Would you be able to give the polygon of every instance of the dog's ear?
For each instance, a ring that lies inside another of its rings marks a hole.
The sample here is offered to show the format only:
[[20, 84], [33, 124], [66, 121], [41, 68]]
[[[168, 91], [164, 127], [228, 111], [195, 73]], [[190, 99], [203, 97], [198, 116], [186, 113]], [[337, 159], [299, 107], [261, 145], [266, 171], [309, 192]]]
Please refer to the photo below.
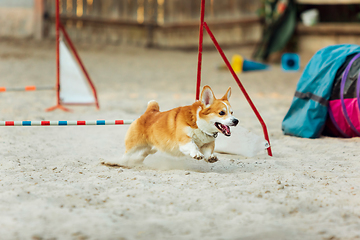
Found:
[[209, 86], [205, 85], [207, 86], [204, 86], [201, 94], [201, 100], [202, 102], [206, 107], [210, 105], [214, 102], [215, 98], [214, 94], [212, 90]]
[[225, 94], [222, 98], [222, 100], [228, 100], [230, 98], [231, 94], [231, 88], [230, 86]]

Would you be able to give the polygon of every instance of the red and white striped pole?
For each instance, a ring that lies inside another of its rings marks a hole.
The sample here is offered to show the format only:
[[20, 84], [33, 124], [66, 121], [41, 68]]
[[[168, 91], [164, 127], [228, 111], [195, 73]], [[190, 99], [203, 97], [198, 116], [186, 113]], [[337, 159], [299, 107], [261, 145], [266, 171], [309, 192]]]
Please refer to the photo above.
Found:
[[135, 120], [89, 120], [85, 121], [0, 121], [0, 126], [22, 126], [26, 127], [33, 126], [76, 126], [97, 125], [129, 125]]

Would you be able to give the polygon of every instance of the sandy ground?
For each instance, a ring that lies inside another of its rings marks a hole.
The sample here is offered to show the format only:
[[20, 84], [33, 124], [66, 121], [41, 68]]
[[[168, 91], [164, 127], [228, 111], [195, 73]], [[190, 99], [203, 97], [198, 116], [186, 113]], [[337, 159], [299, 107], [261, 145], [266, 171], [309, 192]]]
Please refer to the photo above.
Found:
[[[253, 239], [360, 239], [360, 164], [359, 159], [360, 139], [319, 138], [314, 140], [285, 136], [281, 133], [281, 122], [290, 105], [297, 81], [301, 73], [283, 73], [278, 66], [273, 66], [271, 71], [241, 74], [240, 78], [268, 126], [274, 157], [269, 157], [264, 150], [254, 157], [218, 154], [220, 161], [214, 164], [188, 159], [174, 159], [157, 153], [144, 162], [148, 168], [136, 169], [108, 168], [99, 162], [120, 158], [124, 150], [123, 140], [128, 126], [44, 127], [0, 127], [0, 239]], [[50, 113], [43, 110], [56, 104], [55, 91], [21, 92], [6, 92], [0, 94], [0, 120], [61, 120], [134, 119], [144, 111], [149, 100], [156, 99], [163, 110], [192, 103], [195, 97], [195, 87], [197, 54], [193, 52], [150, 50], [128, 47], [91, 48], [83, 46], [80, 50], [80, 54], [98, 90], [101, 109], [97, 110], [93, 107], [71, 107], [73, 113], [66, 113], [59, 110]], [[0, 42], [0, 86], [55, 85], [55, 61], [54, 44], [46, 43], [11, 42]], [[243, 127], [258, 135], [262, 135], [261, 127], [229, 72], [216, 70], [222, 60], [216, 51], [204, 52], [203, 73], [203, 84], [211, 85], [217, 96], [223, 96], [228, 86], [233, 86], [232, 106]], [[251, 49], [233, 49], [225, 52], [229, 56], [237, 52], [249, 56]], [[309, 59], [304, 56], [302, 66]]]

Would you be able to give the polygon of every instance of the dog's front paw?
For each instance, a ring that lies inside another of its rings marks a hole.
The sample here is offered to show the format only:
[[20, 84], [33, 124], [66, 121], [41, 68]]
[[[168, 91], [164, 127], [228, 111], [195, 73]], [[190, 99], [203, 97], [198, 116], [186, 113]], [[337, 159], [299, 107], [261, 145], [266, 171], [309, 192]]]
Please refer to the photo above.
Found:
[[209, 158], [205, 159], [206, 162], [213, 163], [217, 162], [218, 160], [217, 156], [213, 155], [212, 154]]
[[197, 160], [201, 160], [204, 159], [204, 155], [202, 153], [198, 152], [197, 153], [191, 154], [191, 157]]

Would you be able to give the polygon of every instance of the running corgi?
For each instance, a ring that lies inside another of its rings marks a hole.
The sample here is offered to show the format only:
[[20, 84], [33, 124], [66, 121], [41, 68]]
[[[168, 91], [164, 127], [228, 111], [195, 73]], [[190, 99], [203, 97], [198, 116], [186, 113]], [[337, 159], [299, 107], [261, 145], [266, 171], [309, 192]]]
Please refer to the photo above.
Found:
[[182, 107], [178, 107], [161, 113], [157, 101], [150, 101], [144, 114], [130, 125], [126, 135], [125, 142], [126, 151], [122, 159], [118, 162], [103, 162], [104, 165], [112, 166], [131, 167], [142, 163], [148, 155], [160, 151], [176, 156], [189, 156], [198, 160], [204, 160], [210, 163], [216, 162], [219, 159], [213, 154], [215, 145], [215, 139], [219, 132], [227, 136], [231, 135], [230, 126], [236, 126], [239, 120], [234, 117], [229, 101], [231, 90], [230, 86], [222, 99], [216, 99], [212, 90], [209, 86], [204, 86], [201, 95], [201, 101], [197, 101], [191, 105]]

